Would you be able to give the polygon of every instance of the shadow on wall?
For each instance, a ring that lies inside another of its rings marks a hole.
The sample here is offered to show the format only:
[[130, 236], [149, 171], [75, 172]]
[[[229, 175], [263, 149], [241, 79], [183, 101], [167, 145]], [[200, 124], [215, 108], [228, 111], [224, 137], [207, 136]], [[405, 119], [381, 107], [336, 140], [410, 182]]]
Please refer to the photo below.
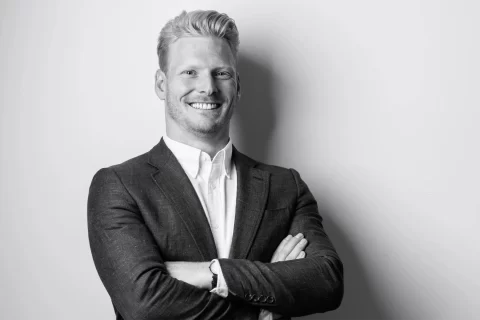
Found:
[[275, 126], [274, 108], [273, 83], [272, 74], [268, 65], [258, 62], [254, 58], [244, 55], [240, 55], [238, 69], [240, 73], [241, 97], [240, 101], [236, 108], [231, 130], [235, 146], [242, 152], [255, 159], [262, 162], [267, 162], [268, 154], [269, 142]]
[[304, 320], [345, 320], [350, 319], [377, 320], [389, 319], [388, 313], [382, 307], [375, 296], [368, 279], [362, 260], [358, 255], [355, 249], [355, 245], [351, 241], [349, 236], [344, 232], [345, 228], [342, 228], [335, 220], [337, 210], [332, 206], [328, 204], [328, 200], [317, 195], [316, 198], [319, 204], [319, 209], [320, 213], [324, 219], [324, 225], [325, 229], [341, 258], [344, 266], [344, 297], [340, 308], [329, 313], [312, 315], [300, 318]]
[[[242, 96], [232, 121], [232, 139], [239, 150], [259, 161], [269, 163], [269, 151], [275, 126], [275, 97], [279, 95], [274, 90], [274, 78], [268, 63], [260, 62], [253, 57], [242, 55], [239, 61], [239, 70], [241, 78], [241, 86]], [[348, 236], [342, 231], [342, 227], [335, 221], [335, 209], [324, 207], [319, 209], [324, 219], [324, 225], [342, 260], [344, 265], [345, 292], [343, 302], [339, 309], [331, 312], [296, 318], [306, 320], [326, 319], [330, 320], [359, 319], [372, 320], [388, 318], [377, 301], [371, 289], [363, 266]], [[317, 197], [318, 203], [329, 203], [324, 199]]]

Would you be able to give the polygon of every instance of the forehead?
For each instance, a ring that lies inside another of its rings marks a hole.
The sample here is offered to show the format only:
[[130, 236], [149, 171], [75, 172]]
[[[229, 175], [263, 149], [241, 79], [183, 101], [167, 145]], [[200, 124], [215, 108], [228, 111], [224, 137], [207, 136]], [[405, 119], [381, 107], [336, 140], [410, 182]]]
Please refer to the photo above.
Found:
[[235, 68], [235, 59], [231, 50], [226, 40], [215, 37], [182, 37], [170, 45], [168, 51], [169, 70], [173, 70], [184, 67], [189, 66], [201, 68], [213, 68], [226, 67]]

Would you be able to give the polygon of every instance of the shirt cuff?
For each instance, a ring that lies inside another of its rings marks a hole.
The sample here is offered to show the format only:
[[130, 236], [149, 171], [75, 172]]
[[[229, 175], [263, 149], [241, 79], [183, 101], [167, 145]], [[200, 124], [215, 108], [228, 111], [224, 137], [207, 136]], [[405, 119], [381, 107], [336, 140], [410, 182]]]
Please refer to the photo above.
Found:
[[259, 315], [258, 320], [274, 320], [276, 318], [273, 313], [265, 309], [261, 309]]
[[[228, 297], [228, 287], [225, 281], [221, 267], [217, 259], [211, 260], [210, 268], [211, 272], [217, 275], [217, 286], [209, 292], [214, 293], [224, 298]], [[265, 309], [261, 309], [258, 320], [274, 320], [280, 318], [275, 314]]]
[[209, 292], [214, 293], [224, 298], [228, 296], [229, 290], [228, 292], [228, 287], [224, 278], [223, 273], [221, 269], [221, 267], [217, 259], [212, 260], [212, 261], [210, 265], [210, 269], [213, 273], [217, 275], [217, 286]]

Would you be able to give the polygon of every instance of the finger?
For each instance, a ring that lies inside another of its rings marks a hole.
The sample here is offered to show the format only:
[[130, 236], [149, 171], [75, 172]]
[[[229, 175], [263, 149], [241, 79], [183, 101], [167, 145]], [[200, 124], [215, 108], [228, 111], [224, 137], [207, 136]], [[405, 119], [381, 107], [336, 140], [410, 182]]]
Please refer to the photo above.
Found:
[[[286, 257], [292, 252], [298, 243], [302, 240], [303, 236], [304, 235], [300, 233], [293, 237], [287, 242], [283, 248], [279, 253], [278, 257], [278, 261], [285, 261]], [[299, 250], [295, 256], [298, 255]]]
[[305, 258], [306, 254], [305, 251], [301, 251], [296, 258], [297, 259], [301, 259]]
[[281, 251], [284, 247], [289, 241], [292, 237], [292, 235], [287, 235], [289, 236], [285, 237], [279, 245], [276, 251], [277, 252]]
[[296, 259], [300, 252], [304, 250], [308, 242], [305, 238], [303, 239], [301, 239], [297, 244], [291, 251], [287, 256], [285, 260], [292, 260]]
[[271, 261], [272, 263], [275, 262], [279, 261], [278, 258], [278, 257], [280, 253], [283, 249], [284, 247], [292, 237], [292, 235], [287, 235], [289, 236], [285, 237], [276, 249], [272, 257]]

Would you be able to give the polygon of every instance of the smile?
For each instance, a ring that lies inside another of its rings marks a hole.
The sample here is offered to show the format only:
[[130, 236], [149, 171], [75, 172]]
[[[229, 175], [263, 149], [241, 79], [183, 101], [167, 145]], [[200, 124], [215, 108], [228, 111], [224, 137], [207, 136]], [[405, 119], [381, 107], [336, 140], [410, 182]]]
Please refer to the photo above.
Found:
[[219, 105], [221, 104], [213, 103], [190, 103], [189, 105], [194, 108], [196, 109], [209, 110], [215, 109], [221, 106]]

